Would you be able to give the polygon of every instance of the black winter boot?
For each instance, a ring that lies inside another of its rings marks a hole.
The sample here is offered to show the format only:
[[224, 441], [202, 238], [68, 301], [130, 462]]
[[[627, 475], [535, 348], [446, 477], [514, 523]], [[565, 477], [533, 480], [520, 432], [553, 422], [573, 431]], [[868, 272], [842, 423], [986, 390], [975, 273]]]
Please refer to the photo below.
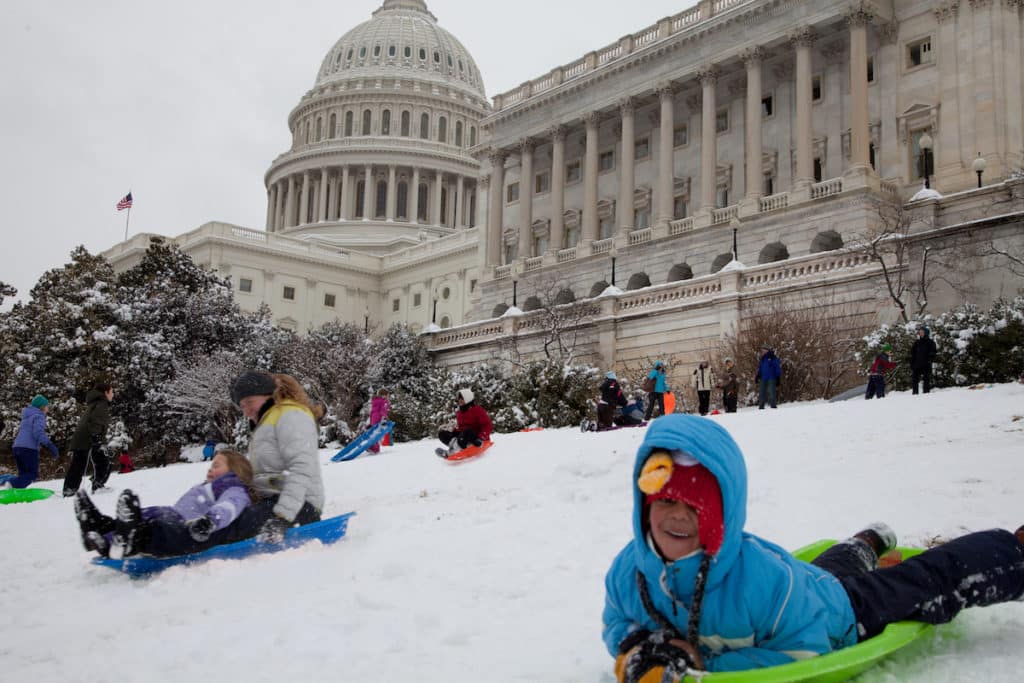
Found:
[[143, 521], [141, 509], [138, 497], [131, 490], [125, 489], [118, 498], [116, 511], [117, 515], [115, 535], [115, 543], [121, 547], [123, 557], [127, 557], [138, 553], [141, 542], [141, 536], [143, 529]]

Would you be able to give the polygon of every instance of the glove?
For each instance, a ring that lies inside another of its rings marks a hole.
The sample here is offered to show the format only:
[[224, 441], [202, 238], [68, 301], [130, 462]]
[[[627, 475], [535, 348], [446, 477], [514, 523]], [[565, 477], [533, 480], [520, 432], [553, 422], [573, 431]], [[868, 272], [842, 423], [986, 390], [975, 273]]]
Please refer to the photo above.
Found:
[[265, 521], [256, 537], [258, 542], [269, 544], [278, 544], [284, 541], [286, 531], [291, 525], [291, 523], [276, 515]]
[[677, 636], [664, 631], [649, 633], [641, 639], [640, 635], [647, 632], [640, 631], [625, 640], [620, 648], [632, 643], [632, 647], [618, 658], [616, 671], [619, 683], [659, 683], [666, 678], [666, 673], [672, 681], [683, 678], [688, 670], [693, 667], [693, 662], [686, 651], [670, 643], [670, 639]]
[[186, 522], [186, 527], [193, 540], [201, 543], [206, 541], [210, 538], [215, 528], [215, 522], [207, 516], [205, 516]]

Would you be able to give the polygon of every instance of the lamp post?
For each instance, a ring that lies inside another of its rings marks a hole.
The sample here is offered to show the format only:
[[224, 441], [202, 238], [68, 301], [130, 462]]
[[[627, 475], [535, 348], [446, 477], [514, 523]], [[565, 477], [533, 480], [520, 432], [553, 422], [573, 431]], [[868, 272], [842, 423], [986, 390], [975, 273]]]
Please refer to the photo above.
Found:
[[519, 276], [514, 270], [511, 276], [513, 287], [512, 307], [517, 307], [517, 287]]
[[933, 145], [933, 140], [929, 133], [925, 132], [921, 136], [919, 140], [919, 145], [921, 149], [922, 163], [922, 169], [924, 176], [924, 185], [926, 189], [930, 189], [931, 156], [931, 152]]
[[979, 151], [977, 158], [973, 161], [972, 166], [973, 171], [977, 174], [977, 187], [982, 188], [982, 175], [986, 167], [986, 161]]
[[432, 323], [436, 325], [436, 318], [438, 299], [437, 293], [435, 290], [433, 297]]
[[367, 305], [364, 310], [364, 333], [367, 334], [369, 333], [369, 310]]
[[731, 226], [733, 231], [733, 239], [732, 250], [733, 260], [738, 260], [738, 227], [740, 226], [740, 222], [738, 218], [734, 218], [731, 222]]
[[615, 242], [612, 242], [609, 252], [611, 259], [611, 279], [610, 283], [613, 288], [616, 284], [616, 271], [617, 249]]

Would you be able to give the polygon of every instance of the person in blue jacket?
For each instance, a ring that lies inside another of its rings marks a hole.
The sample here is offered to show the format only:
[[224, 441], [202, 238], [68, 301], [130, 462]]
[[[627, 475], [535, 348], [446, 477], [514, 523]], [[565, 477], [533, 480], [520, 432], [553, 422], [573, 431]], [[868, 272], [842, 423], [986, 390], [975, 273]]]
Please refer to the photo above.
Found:
[[648, 403], [644, 419], [648, 421], [652, 419], [653, 411], [656, 404], [658, 407], [658, 416], [664, 415], [664, 395], [668, 389], [665, 365], [663, 361], [657, 360], [647, 377], [648, 382], [645, 387], [649, 386], [652, 388], [648, 392]]
[[782, 371], [781, 364], [773, 349], [767, 346], [760, 347], [764, 352], [760, 360], [756, 379], [759, 383], [759, 409], [763, 410], [767, 398], [772, 409], [777, 408], [777, 390], [781, 385], [781, 377]]
[[203, 450], [203, 461], [212, 461], [216, 453], [216, 439], [210, 438], [206, 440]]
[[59, 458], [59, 451], [46, 434], [46, 425], [49, 402], [43, 395], [36, 395], [28, 406], [24, 408], [18, 433], [11, 448], [18, 468], [18, 475], [9, 481], [10, 488], [19, 489], [26, 488], [39, 478], [39, 455], [41, 446], [50, 450], [54, 458]]
[[897, 544], [894, 533], [879, 523], [830, 548], [812, 563], [801, 562], [779, 546], [746, 532], [747, 478], [744, 459], [736, 443], [719, 424], [695, 416], [675, 414], [658, 420], [650, 427], [638, 451], [633, 474], [633, 538], [617, 556], [607, 574], [602, 638], [614, 658], [619, 682], [661, 681], [664, 674], [680, 678], [689, 669], [714, 672], [756, 669], [823, 655], [878, 635], [889, 623], [907, 619], [935, 624], [948, 622], [963, 608], [1021, 599], [1024, 594], [1024, 526], [1015, 533], [999, 529], [968, 534], [894, 565], [878, 569], [878, 558]]

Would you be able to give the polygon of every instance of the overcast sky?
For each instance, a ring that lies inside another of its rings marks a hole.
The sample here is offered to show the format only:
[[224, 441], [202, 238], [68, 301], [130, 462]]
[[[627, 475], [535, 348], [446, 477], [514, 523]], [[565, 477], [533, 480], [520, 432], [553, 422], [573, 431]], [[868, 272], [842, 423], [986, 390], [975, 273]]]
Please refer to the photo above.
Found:
[[[147, 232], [176, 236], [213, 219], [263, 230], [267, 200], [262, 178], [272, 159], [289, 147], [287, 115], [313, 83], [322, 59], [341, 35], [369, 18], [383, 0], [306, 0], [297, 4], [266, 0], [164, 1], [146, 0], [40, 0], [7, 4], [0, 22], [0, 203], [3, 218], [0, 280], [16, 286], [24, 299], [43, 272], [66, 263], [70, 251], [80, 243], [96, 254], [124, 238], [126, 212], [116, 212], [115, 203], [131, 189], [135, 200], [128, 233]], [[427, 0], [440, 25], [455, 35], [476, 58], [489, 98], [694, 4], [687, 1], [553, 0]]]

